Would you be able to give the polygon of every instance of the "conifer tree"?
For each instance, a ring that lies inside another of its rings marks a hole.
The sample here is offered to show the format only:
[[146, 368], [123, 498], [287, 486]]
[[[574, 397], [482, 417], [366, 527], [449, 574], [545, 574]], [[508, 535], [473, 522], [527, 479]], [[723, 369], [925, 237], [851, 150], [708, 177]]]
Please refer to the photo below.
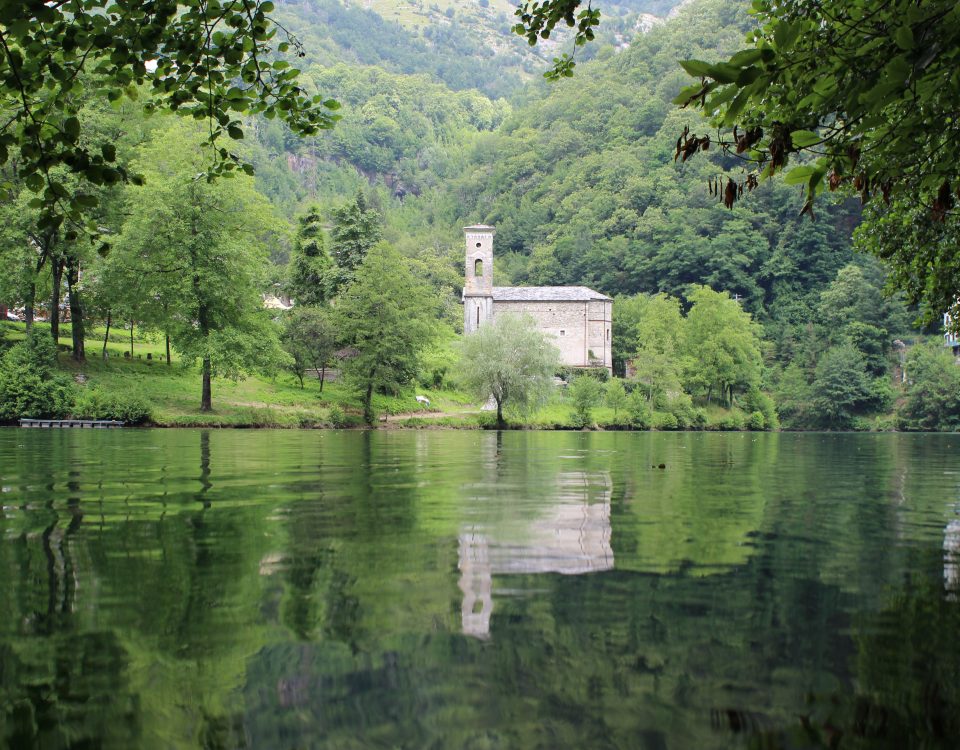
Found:
[[374, 210], [367, 207], [367, 203], [362, 191], [358, 191], [354, 201], [332, 211], [331, 253], [336, 264], [336, 270], [332, 277], [332, 295], [349, 284], [370, 250], [382, 237], [382, 221], [380, 215]]
[[316, 206], [311, 206], [304, 215], [299, 218], [299, 228], [290, 264], [288, 290], [292, 298], [301, 306], [319, 306], [329, 299], [328, 291], [331, 280], [332, 263], [325, 245], [319, 210]]

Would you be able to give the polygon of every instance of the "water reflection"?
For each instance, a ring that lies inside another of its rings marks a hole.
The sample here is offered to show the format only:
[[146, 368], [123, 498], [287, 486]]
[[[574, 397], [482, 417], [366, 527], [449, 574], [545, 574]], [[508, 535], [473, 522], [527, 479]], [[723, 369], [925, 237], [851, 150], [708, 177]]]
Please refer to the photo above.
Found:
[[[575, 575], [614, 569], [614, 555], [611, 545], [611, 480], [607, 473], [558, 472], [555, 486], [545, 489], [559, 500], [543, 508], [539, 517], [532, 519], [501, 517], [496, 525], [486, 526], [475, 525], [461, 533], [458, 540], [460, 577], [459, 586], [463, 594], [461, 616], [463, 633], [485, 639], [489, 634], [493, 603], [493, 575], [553, 573]], [[597, 500], [596, 487], [603, 488]]]
[[960, 519], [952, 519], [945, 528], [943, 545], [944, 555], [944, 565], [943, 572], [945, 589], [955, 595], [960, 592]]
[[116, 434], [0, 430], [0, 747], [103, 747], [496, 747], [807, 748], [956, 748], [960, 717], [960, 604], [956, 600], [960, 546], [955, 475], [960, 439], [954, 436], [251, 432], [133, 431]]

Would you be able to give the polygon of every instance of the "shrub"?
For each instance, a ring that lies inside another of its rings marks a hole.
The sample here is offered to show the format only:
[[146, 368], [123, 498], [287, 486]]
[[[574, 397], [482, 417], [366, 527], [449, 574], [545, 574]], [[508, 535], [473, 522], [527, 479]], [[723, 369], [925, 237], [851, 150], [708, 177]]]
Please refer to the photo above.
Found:
[[347, 426], [348, 423], [344, 411], [337, 404], [330, 407], [328, 418], [331, 424], [335, 428], [341, 428]]
[[0, 361], [0, 421], [10, 421], [21, 418], [59, 418], [65, 416], [69, 411], [74, 399], [74, 386], [68, 378], [56, 371], [56, 346], [48, 335], [34, 333], [8, 350]]
[[593, 409], [600, 404], [603, 397], [603, 387], [598, 379], [585, 375], [577, 376], [567, 390], [573, 403], [574, 411], [573, 424], [578, 427], [583, 428], [591, 427], [593, 423], [592, 416]]
[[692, 399], [688, 394], [681, 392], [668, 400], [665, 411], [673, 415], [677, 421], [678, 427], [683, 429], [694, 426], [696, 417]]
[[607, 382], [605, 399], [606, 405], [614, 411], [614, 424], [620, 423], [619, 413], [627, 404], [628, 397], [622, 380], [617, 378]]
[[653, 412], [651, 422], [652, 428], [656, 430], [675, 430], [679, 428], [679, 423], [676, 417], [672, 413], [666, 412]]
[[779, 420], [774, 401], [769, 395], [761, 391], [757, 388], [753, 388], [747, 393], [742, 402], [744, 409], [749, 412], [760, 412], [764, 418], [765, 429], [777, 429], [779, 426]]
[[608, 382], [610, 375], [609, 370], [604, 367], [581, 367], [563, 366], [557, 372], [557, 376], [569, 383], [581, 376], [588, 376], [602, 383]]
[[763, 413], [759, 411], [753, 411], [747, 418], [746, 423], [747, 429], [754, 431], [761, 431], [765, 429], [766, 423]]
[[71, 415], [76, 418], [106, 420], [119, 420], [131, 425], [142, 424], [150, 421], [152, 415], [150, 405], [144, 398], [137, 394], [108, 394], [95, 387], [91, 387], [81, 391], [70, 411]]
[[639, 389], [635, 389], [629, 396], [627, 407], [628, 416], [630, 425], [636, 429], [649, 429], [652, 415], [650, 407], [644, 393]]
[[716, 423], [717, 429], [727, 431], [740, 431], [744, 429], [744, 418], [742, 413], [734, 411], [722, 416]]

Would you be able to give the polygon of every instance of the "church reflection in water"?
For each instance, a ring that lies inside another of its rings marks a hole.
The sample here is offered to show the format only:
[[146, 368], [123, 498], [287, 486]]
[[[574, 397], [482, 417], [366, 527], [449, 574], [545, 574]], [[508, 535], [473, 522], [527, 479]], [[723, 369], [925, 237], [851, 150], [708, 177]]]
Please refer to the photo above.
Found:
[[462, 629], [465, 634], [480, 638], [489, 638], [491, 616], [493, 612], [493, 577], [521, 574], [550, 574], [577, 575], [612, 570], [614, 566], [610, 521], [612, 484], [607, 472], [572, 471], [557, 474], [557, 502], [534, 510], [518, 502], [516, 515], [511, 518], [499, 518], [491, 524], [478, 524], [463, 530], [459, 537], [459, 586], [463, 594], [461, 613]]
[[[960, 593], [960, 519], [953, 519], [947, 525], [944, 532], [944, 588], [954, 596]], [[954, 510], [960, 514], [960, 507]]]

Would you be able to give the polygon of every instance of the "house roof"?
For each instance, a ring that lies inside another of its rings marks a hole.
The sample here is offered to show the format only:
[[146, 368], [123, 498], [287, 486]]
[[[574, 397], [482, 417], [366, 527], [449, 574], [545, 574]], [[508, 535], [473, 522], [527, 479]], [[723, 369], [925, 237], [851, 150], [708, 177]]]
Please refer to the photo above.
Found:
[[610, 301], [611, 298], [586, 287], [580, 286], [549, 286], [547, 287], [493, 287], [492, 296], [494, 301], [555, 301], [559, 302], [574, 301]]

